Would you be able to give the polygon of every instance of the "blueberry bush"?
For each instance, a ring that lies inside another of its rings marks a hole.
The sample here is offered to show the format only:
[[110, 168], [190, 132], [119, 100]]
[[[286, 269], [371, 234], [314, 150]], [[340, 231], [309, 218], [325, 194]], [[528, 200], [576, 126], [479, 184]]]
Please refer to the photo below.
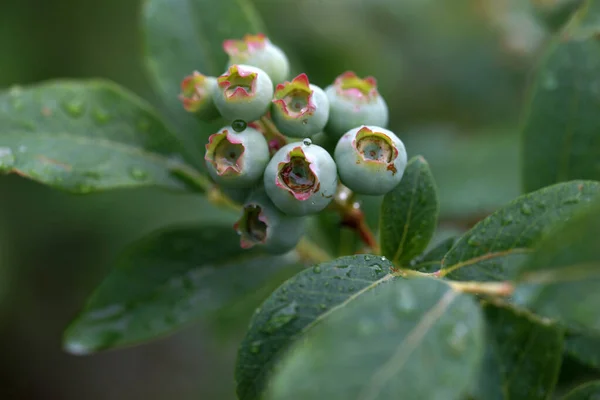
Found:
[[[208, 223], [165, 227], [126, 248], [110, 272], [65, 331], [63, 347], [69, 354], [84, 355], [139, 344], [167, 335], [266, 288], [276, 287], [255, 311], [239, 347], [234, 379], [239, 400], [544, 399], [555, 397], [558, 374], [566, 358], [600, 369], [600, 119], [597, 108], [600, 103], [600, 1], [589, 0], [563, 10], [563, 23], [555, 20], [556, 32], [535, 71], [522, 119], [522, 195], [477, 220], [467, 232], [433, 244], [442, 200], [427, 160], [404, 145], [403, 134], [388, 127], [391, 110], [380, 92], [376, 78], [342, 70], [321, 88], [290, 61], [250, 4], [231, 0], [146, 0], [142, 17], [147, 72], [162, 103], [160, 111], [113, 83], [105, 81], [60, 80], [0, 91], [0, 173], [15, 174], [77, 195], [116, 189], [150, 187], [201, 196], [211, 204], [200, 212], [215, 215]], [[592, 381], [561, 395], [566, 400], [600, 398], [600, 382]], [[352, 236], [349, 242], [340, 246], [341, 231]]]

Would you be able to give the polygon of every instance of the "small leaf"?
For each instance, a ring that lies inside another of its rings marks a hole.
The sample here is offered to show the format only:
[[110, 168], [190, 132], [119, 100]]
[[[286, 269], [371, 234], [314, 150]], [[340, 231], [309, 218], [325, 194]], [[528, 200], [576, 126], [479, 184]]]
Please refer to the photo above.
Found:
[[570, 217], [577, 210], [594, 200], [600, 198], [600, 183], [588, 181], [572, 181], [554, 185], [520, 197], [480, 222], [458, 240], [442, 261], [442, 275], [454, 280], [467, 281], [499, 281], [513, 278], [517, 265], [524, 260], [545, 233]]
[[88, 354], [101, 350], [137, 344], [169, 334], [189, 323], [214, 312], [238, 298], [257, 290], [275, 273], [293, 262], [289, 257], [276, 257], [262, 255], [240, 248], [239, 238], [231, 227], [220, 225], [174, 228], [156, 233], [133, 245], [118, 261], [114, 269], [89, 299], [84, 310], [65, 332], [64, 346], [67, 351], [74, 354]]
[[54, 81], [24, 88], [16, 87], [8, 91], [0, 92], [0, 172], [14, 173], [57, 188], [77, 193], [82, 193], [128, 187], [157, 186], [168, 189], [184, 190], [188, 187], [174, 175], [174, 171], [182, 171], [208, 186], [207, 181], [181, 160], [179, 143], [148, 105], [132, 94], [109, 82], [97, 81]]
[[423, 157], [417, 156], [410, 160], [400, 184], [393, 190], [384, 196], [380, 214], [380, 233], [382, 254], [392, 261], [395, 266], [408, 264], [412, 259], [420, 254], [425, 250], [435, 231], [439, 212], [439, 204], [435, 183], [428, 165]]
[[147, 0], [144, 4], [142, 22], [144, 38], [145, 60], [151, 83], [162, 99], [171, 120], [185, 143], [196, 148], [203, 148], [208, 136], [220, 128], [219, 124], [201, 122], [194, 116], [184, 111], [179, 98], [180, 84], [184, 77], [196, 70], [206, 75], [213, 76], [221, 75], [226, 69], [227, 56], [222, 48], [223, 40], [241, 38], [246, 34], [264, 32], [262, 22], [249, 0]]
[[484, 335], [483, 319], [478, 305], [471, 296], [455, 292], [443, 281], [427, 278], [417, 278], [409, 280], [397, 279], [379, 287], [370, 294], [359, 297], [305, 334], [283, 359], [272, 380], [266, 399], [307, 400], [330, 400], [445, 399], [449, 400], [461, 398], [476, 376], [483, 353]]
[[392, 278], [390, 271], [391, 263], [385, 258], [367, 255], [340, 257], [330, 262], [321, 264], [301, 272], [278, 288], [257, 311], [252, 320], [248, 331], [239, 349], [235, 374], [237, 386], [237, 392], [239, 400], [250, 400], [259, 399], [266, 386], [270, 373], [281, 355], [298, 336], [314, 327], [317, 323], [346, 306], [357, 297]]
[[584, 333], [568, 332], [565, 339], [565, 352], [569, 355], [585, 365], [598, 369], [600, 369], [600, 335], [596, 333]]
[[506, 400], [513, 399], [542, 400], [550, 398], [556, 383], [561, 364], [564, 330], [556, 325], [549, 322], [524, 313], [509, 306], [486, 304], [484, 310], [487, 329], [487, 341], [486, 354], [474, 398], [484, 400]]
[[600, 302], [600, 247], [597, 242], [600, 237], [600, 202], [593, 207], [578, 214], [543, 240], [536, 251], [522, 264], [517, 269], [517, 286], [514, 296], [515, 302], [528, 308], [539, 315], [558, 320], [575, 331], [593, 330], [600, 334], [600, 314], [597, 309]]
[[600, 121], [597, 117], [597, 110], [600, 105], [600, 44], [596, 36], [599, 28], [600, 5], [593, 1], [586, 1], [554, 43], [550, 48], [539, 70], [533, 89], [522, 132], [524, 144], [523, 153], [523, 178], [525, 190], [530, 191], [558, 182], [573, 179], [583, 179], [600, 180]]
[[439, 243], [425, 254], [413, 260], [413, 266], [412, 268], [418, 271], [428, 273], [432, 273], [440, 270], [442, 259], [454, 245], [458, 239], [457, 237], [449, 237]]
[[563, 397], [562, 400], [595, 400], [600, 398], [600, 381], [593, 381], [584, 384], [576, 388]]

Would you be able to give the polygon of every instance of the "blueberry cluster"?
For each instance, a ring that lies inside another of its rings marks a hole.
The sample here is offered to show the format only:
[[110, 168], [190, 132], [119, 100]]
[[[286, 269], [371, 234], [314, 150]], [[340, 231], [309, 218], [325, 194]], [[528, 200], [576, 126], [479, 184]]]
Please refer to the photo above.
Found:
[[[324, 90], [310, 82], [306, 74], [301, 74], [287, 82], [290, 69], [289, 62], [284, 52], [263, 35], [246, 35], [242, 40], [225, 40], [223, 47], [229, 58], [227, 69], [220, 77], [209, 77], [196, 72], [182, 80], [181, 98], [184, 108], [204, 120], [225, 119], [229, 125], [210, 136], [205, 155], [206, 166], [212, 178], [232, 199], [243, 203], [243, 215], [234, 227], [241, 236], [241, 247], [248, 248], [259, 245], [274, 253], [287, 252], [295, 246], [304, 232], [304, 217], [324, 210], [333, 200], [339, 185], [338, 181], [358, 194], [383, 195], [398, 185], [406, 168], [407, 156], [403, 142], [392, 132], [385, 128], [388, 122], [388, 107], [378, 91], [375, 78], [361, 78], [352, 72], [345, 72]], [[337, 143], [332, 154], [314, 142], [324, 137]]]

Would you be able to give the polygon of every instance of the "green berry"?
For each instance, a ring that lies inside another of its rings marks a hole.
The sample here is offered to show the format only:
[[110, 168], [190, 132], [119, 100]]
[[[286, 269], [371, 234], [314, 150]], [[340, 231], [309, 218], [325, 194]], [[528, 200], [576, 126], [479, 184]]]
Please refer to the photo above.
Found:
[[285, 215], [275, 206], [263, 190], [259, 190], [252, 193], [244, 204], [241, 218], [237, 222], [233, 227], [240, 235], [240, 244], [242, 248], [250, 248], [256, 246], [262, 247], [267, 251], [274, 254], [280, 254], [285, 253], [293, 249], [297, 244], [304, 233], [305, 229], [305, 223], [304, 218]]
[[386, 129], [375, 126], [363, 126], [352, 129], [342, 136], [335, 148], [334, 157], [342, 183], [356, 193], [370, 195], [383, 195], [395, 188], [401, 181], [407, 162], [407, 156], [404, 144], [394, 133]]
[[214, 94], [217, 87], [217, 79], [213, 77], [208, 77], [196, 71], [184, 78], [181, 84], [181, 93], [179, 97], [185, 110], [196, 115], [203, 120], [210, 121], [219, 117], [219, 113], [213, 101]]
[[289, 62], [284, 52], [278, 47], [272, 44], [268, 38], [263, 34], [247, 35], [241, 40], [226, 40], [223, 44], [223, 49], [229, 56], [228, 66], [236, 64], [242, 64], [254, 66], [263, 70], [269, 75], [274, 83], [279, 83], [285, 81], [288, 77], [290, 69]]
[[355, 127], [363, 125], [370, 125], [386, 127], [388, 122], [388, 108], [386, 103], [377, 90], [377, 85], [376, 80], [372, 77], [361, 79], [355, 73], [348, 71], [337, 77], [334, 83], [325, 89], [330, 105], [330, 114], [326, 129], [326, 133], [336, 138], [340, 137], [347, 131]]
[[326, 150], [319, 146], [311, 144], [311, 140], [307, 139], [303, 142], [291, 143], [284, 146], [275, 154], [267, 166], [264, 175], [264, 184], [267, 194], [276, 206], [283, 212], [289, 215], [299, 216], [316, 213], [322, 210], [330, 204], [337, 189], [337, 171], [335, 162]]
[[271, 102], [274, 93], [272, 81], [266, 72], [258, 68], [245, 65], [233, 65], [228, 68], [227, 72], [217, 78], [217, 90], [215, 91], [214, 102], [217, 108], [223, 117], [229, 121], [242, 120], [247, 122], [257, 120], [267, 112]]
[[269, 148], [264, 136], [258, 131], [249, 127], [238, 133], [228, 126], [223, 128], [218, 132], [209, 137], [209, 142], [206, 146], [205, 160], [208, 171], [215, 182], [225, 187], [246, 188], [251, 187], [259, 181], [269, 160]]
[[301, 138], [310, 137], [322, 131], [326, 124], [329, 117], [329, 102], [323, 90], [315, 85], [309, 83], [307, 75], [303, 73], [299, 75], [290, 82], [277, 85], [272, 103], [271, 112], [271, 116], [274, 123], [281, 133], [290, 137]]

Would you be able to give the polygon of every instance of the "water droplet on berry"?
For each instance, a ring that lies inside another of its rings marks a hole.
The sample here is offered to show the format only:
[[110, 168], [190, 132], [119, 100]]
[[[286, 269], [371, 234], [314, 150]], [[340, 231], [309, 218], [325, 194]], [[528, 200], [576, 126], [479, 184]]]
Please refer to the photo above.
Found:
[[320, 266], [316, 266], [313, 268], [313, 272], [316, 274], [317, 274], [321, 273], [321, 268]]
[[245, 121], [241, 120], [236, 120], [234, 121], [233, 121], [231, 126], [235, 132], [242, 132], [247, 128], [247, 124]]
[[75, 118], [79, 117], [83, 114], [84, 110], [84, 105], [83, 101], [79, 100], [73, 100], [63, 103], [63, 107], [66, 112], [71, 116]]
[[303, 139], [303, 145], [306, 146], [310, 146], [312, 143], [311, 139], [307, 138]]

